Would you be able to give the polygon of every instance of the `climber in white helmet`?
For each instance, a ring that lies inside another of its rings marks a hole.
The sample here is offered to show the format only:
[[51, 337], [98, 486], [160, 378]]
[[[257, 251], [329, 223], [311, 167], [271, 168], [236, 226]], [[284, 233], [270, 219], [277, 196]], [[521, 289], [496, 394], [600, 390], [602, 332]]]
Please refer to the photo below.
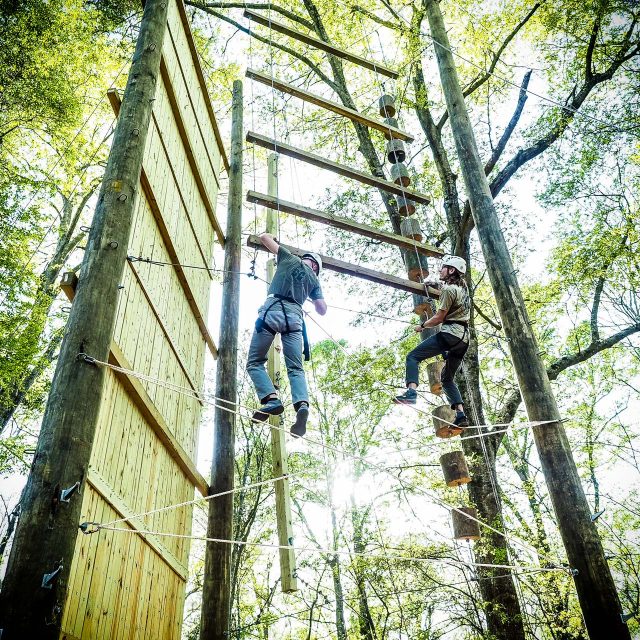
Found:
[[422, 342], [406, 356], [406, 392], [395, 397], [395, 402], [399, 404], [416, 404], [419, 378], [419, 363], [427, 359], [443, 354], [447, 360], [441, 376], [442, 387], [452, 408], [456, 410], [455, 425], [464, 428], [469, 426], [460, 392], [453, 379], [468, 348], [469, 335], [468, 326], [470, 315], [469, 295], [465, 279], [466, 261], [458, 256], [446, 256], [442, 262], [439, 277], [443, 284], [440, 295], [438, 309], [434, 315], [420, 325], [415, 327], [415, 331], [420, 332], [427, 328], [432, 328], [442, 325], [439, 332]]
[[247, 370], [251, 378], [262, 406], [253, 415], [254, 420], [265, 421], [271, 415], [279, 415], [284, 411], [284, 407], [265, 368], [269, 349], [277, 333], [281, 334], [284, 358], [290, 385], [296, 419], [290, 431], [296, 438], [305, 435], [309, 409], [309, 401], [302, 356], [309, 360], [309, 352], [303, 316], [302, 306], [308, 298], [312, 300], [317, 313], [324, 316], [327, 310], [318, 276], [322, 268], [322, 258], [316, 253], [305, 253], [302, 258], [295, 256], [278, 242], [272, 234], [264, 233], [259, 236], [262, 244], [277, 257], [277, 268], [268, 290], [267, 299], [258, 312], [259, 316], [251, 340], [247, 363]]

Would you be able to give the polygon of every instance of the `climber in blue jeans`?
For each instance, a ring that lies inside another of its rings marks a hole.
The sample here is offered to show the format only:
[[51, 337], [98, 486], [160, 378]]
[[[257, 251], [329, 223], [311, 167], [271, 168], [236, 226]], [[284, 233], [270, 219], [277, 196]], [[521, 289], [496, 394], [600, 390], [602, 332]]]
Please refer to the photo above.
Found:
[[280, 245], [273, 235], [264, 232], [260, 237], [261, 242], [269, 251], [277, 256], [277, 268], [268, 290], [267, 299], [258, 311], [258, 317], [250, 344], [246, 368], [262, 406], [252, 415], [255, 421], [266, 421], [270, 415], [280, 415], [284, 410], [284, 406], [278, 396], [274, 385], [265, 368], [269, 349], [276, 335], [281, 334], [284, 358], [290, 385], [296, 419], [290, 431], [293, 436], [300, 437], [305, 434], [309, 410], [308, 393], [302, 357], [309, 358], [302, 307], [307, 298], [311, 299], [318, 314], [325, 315], [327, 308], [318, 277], [322, 268], [322, 258], [316, 253], [306, 253], [301, 258], [294, 255], [286, 248]]
[[454, 380], [454, 376], [461, 364], [468, 347], [469, 336], [468, 329], [470, 314], [469, 296], [465, 280], [466, 262], [462, 258], [455, 256], [447, 256], [443, 259], [439, 277], [443, 283], [437, 312], [430, 318], [414, 329], [419, 333], [424, 329], [442, 325], [440, 331], [422, 342], [406, 356], [406, 392], [395, 397], [395, 402], [399, 404], [416, 404], [419, 377], [419, 363], [427, 359], [443, 354], [446, 360], [441, 377], [443, 389], [452, 409], [456, 409], [455, 425], [461, 428], [469, 427], [469, 422], [464, 410], [464, 406], [460, 392]]

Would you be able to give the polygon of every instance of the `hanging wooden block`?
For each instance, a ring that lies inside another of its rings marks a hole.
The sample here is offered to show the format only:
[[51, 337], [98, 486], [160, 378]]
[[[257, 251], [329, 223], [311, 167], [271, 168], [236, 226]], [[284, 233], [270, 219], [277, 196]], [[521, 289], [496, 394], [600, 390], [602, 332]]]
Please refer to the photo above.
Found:
[[404, 163], [400, 162], [399, 163], [393, 164], [391, 168], [391, 177], [393, 182], [404, 187], [408, 187], [411, 182], [408, 171], [407, 167]]
[[414, 313], [421, 317], [424, 314], [431, 315], [431, 300], [427, 297], [416, 294], [413, 294]]
[[441, 376], [445, 363], [443, 360], [437, 360], [428, 363], [427, 370], [431, 393], [437, 395], [441, 395], [443, 390], [441, 380]]
[[392, 95], [384, 94], [379, 99], [379, 111], [380, 115], [386, 118], [393, 118], [396, 113], [395, 103], [395, 99]]
[[452, 509], [451, 513], [454, 532], [454, 538], [457, 540], [479, 540], [481, 536], [479, 523], [477, 520], [477, 513], [474, 508], [466, 507], [460, 507], [457, 509]]
[[440, 458], [440, 463], [447, 486], [453, 487], [468, 483], [471, 479], [465, 457], [463, 451], [453, 451], [443, 454]]
[[388, 161], [393, 164], [397, 163], [401, 163], [405, 161], [406, 155], [405, 147], [403, 141], [398, 139], [392, 139], [387, 141], [386, 146], [386, 153]]
[[418, 282], [423, 282], [429, 275], [428, 257], [410, 250], [406, 250], [404, 253], [405, 257], [405, 263], [407, 270], [408, 278], [413, 281]]
[[443, 405], [435, 408], [432, 412], [432, 416], [436, 435], [442, 438], [449, 438], [459, 435], [463, 429], [456, 427], [453, 423], [455, 419], [455, 412], [447, 405]]
[[400, 222], [401, 234], [406, 237], [412, 238], [418, 242], [422, 242], [423, 236], [418, 219], [418, 218], [414, 216], [402, 218]]
[[403, 195], [399, 195], [397, 198], [398, 207], [398, 211], [401, 216], [410, 216], [414, 214], [416, 210], [416, 203], [412, 200]]
[[398, 120], [394, 117], [390, 117], [388, 118], [384, 118], [383, 122], [390, 128], [384, 132], [384, 135], [387, 140], [394, 139], [399, 137], [395, 130], [399, 130], [399, 125]]

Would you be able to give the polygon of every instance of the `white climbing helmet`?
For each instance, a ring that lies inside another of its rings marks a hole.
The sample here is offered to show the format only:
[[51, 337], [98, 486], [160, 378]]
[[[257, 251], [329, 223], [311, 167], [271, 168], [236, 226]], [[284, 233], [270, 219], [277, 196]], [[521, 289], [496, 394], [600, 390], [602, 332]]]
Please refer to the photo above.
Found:
[[315, 262], [318, 267], [318, 271], [317, 275], [319, 276], [322, 270], [323, 266], [322, 260], [319, 254], [314, 252], [308, 252], [303, 255], [301, 259], [309, 259]]
[[442, 263], [442, 267], [449, 266], [456, 268], [461, 274], [466, 274], [466, 263], [464, 259], [457, 256], [448, 255], [443, 258]]

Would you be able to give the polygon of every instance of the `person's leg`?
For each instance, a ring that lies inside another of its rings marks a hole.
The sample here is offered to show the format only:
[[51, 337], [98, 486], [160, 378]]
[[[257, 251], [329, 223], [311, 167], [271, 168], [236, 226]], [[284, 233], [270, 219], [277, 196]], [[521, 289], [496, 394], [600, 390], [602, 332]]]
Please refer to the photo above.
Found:
[[[457, 426], [464, 427], [469, 426], [468, 418], [465, 414], [463, 401], [458, 387], [455, 382], [455, 375], [461, 364], [467, 349], [466, 343], [452, 344], [453, 348], [449, 352], [441, 376], [441, 380], [443, 389], [452, 409], [456, 410], [456, 417], [454, 422]], [[447, 336], [446, 341], [453, 342], [451, 338], [456, 338]]]
[[260, 411], [254, 413], [254, 419], [263, 421], [267, 419], [269, 413], [275, 415], [283, 412], [284, 408], [277, 396], [276, 390], [265, 368], [269, 349], [275, 336], [266, 330], [254, 330], [249, 349], [246, 369], [253, 383], [259, 399], [263, 406]]
[[443, 349], [438, 339], [438, 333], [423, 341], [406, 356], [406, 384], [407, 390], [403, 395], [396, 396], [395, 402], [405, 404], [415, 404], [417, 396], [416, 390], [419, 382], [419, 363], [427, 359], [443, 353]]
[[291, 390], [293, 404], [296, 411], [296, 420], [291, 429], [292, 436], [300, 437], [306, 433], [306, 425], [309, 413], [309, 406], [308, 393], [302, 357], [303, 341], [302, 334], [299, 330], [291, 333], [282, 335], [283, 353]]

